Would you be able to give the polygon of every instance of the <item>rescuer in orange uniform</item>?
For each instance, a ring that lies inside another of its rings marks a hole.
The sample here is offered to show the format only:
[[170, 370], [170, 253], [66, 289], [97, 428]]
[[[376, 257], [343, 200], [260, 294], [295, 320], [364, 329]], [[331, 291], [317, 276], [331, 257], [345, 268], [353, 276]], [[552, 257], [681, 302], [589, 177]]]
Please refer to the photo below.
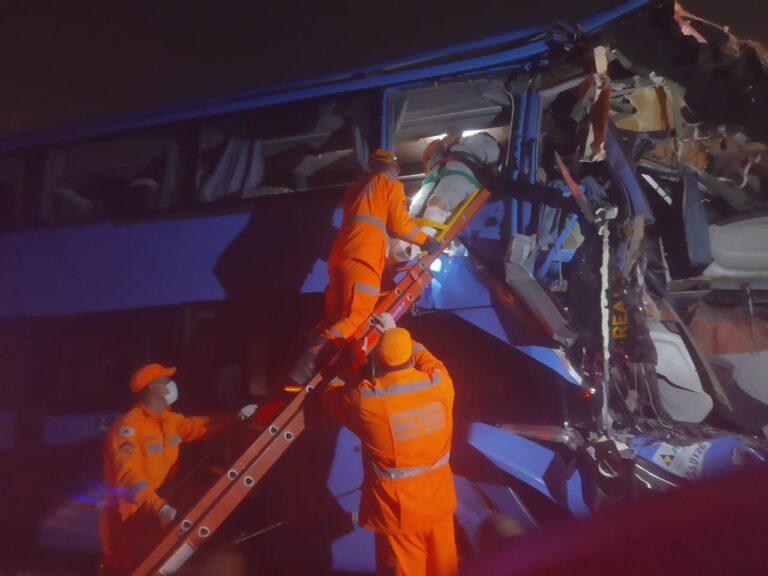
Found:
[[312, 340], [309, 348], [291, 371], [289, 378], [300, 385], [313, 375], [317, 355], [330, 341], [339, 344], [348, 338], [372, 314], [379, 296], [382, 274], [386, 259], [389, 236], [395, 236], [421, 246], [430, 253], [440, 251], [440, 242], [426, 235], [409, 216], [407, 202], [402, 185], [397, 179], [400, 169], [392, 153], [379, 148], [370, 155], [367, 173], [346, 191], [343, 200], [343, 214], [341, 228], [332, 248], [328, 266], [329, 282], [325, 292], [325, 315], [326, 329]]
[[[177, 460], [181, 443], [206, 438], [217, 428], [231, 425], [234, 419], [230, 417], [187, 417], [168, 409], [178, 397], [177, 385], [170, 378], [177, 369], [149, 363], [134, 373], [130, 382], [130, 388], [137, 398], [135, 406], [116, 421], [107, 434], [105, 446], [105, 477], [108, 493], [101, 512], [100, 533], [104, 557], [103, 568], [107, 574], [122, 574], [143, 559], [159, 539], [163, 528], [172, 522], [177, 511], [157, 493]], [[238, 420], [248, 420], [258, 408], [252, 403], [241, 409], [237, 416]]]
[[413, 341], [405, 329], [395, 327], [391, 315], [376, 316], [384, 331], [374, 354], [376, 377], [349, 387], [336, 379], [322, 394], [325, 406], [361, 439], [363, 450], [364, 476], [359, 516], [360, 525], [375, 532], [377, 573], [383, 575], [399, 575], [408, 576], [453, 574], [457, 568], [457, 554], [454, 536], [453, 513], [456, 501], [449, 459], [452, 433], [453, 385], [444, 365], [420, 344]]

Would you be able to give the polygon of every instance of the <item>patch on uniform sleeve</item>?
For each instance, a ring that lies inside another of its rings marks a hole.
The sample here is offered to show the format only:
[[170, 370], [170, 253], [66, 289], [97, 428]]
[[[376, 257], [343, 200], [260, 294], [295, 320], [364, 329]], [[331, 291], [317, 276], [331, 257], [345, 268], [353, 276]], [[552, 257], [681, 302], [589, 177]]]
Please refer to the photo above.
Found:
[[133, 436], [135, 432], [134, 428], [127, 426], [123, 426], [119, 428], [118, 433], [119, 436], [124, 436], [129, 437]]
[[118, 448], [119, 451], [126, 454], [132, 454], [135, 450], [135, 445], [131, 442], [125, 441], [120, 444]]

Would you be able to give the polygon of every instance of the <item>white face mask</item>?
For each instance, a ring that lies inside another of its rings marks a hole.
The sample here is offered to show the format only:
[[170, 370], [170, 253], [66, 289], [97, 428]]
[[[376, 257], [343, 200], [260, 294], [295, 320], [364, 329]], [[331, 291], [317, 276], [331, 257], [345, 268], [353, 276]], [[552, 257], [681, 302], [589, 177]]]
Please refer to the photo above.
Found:
[[173, 404], [178, 398], [178, 391], [176, 383], [173, 381], [169, 381], [166, 385], [168, 391], [163, 397], [167, 405]]

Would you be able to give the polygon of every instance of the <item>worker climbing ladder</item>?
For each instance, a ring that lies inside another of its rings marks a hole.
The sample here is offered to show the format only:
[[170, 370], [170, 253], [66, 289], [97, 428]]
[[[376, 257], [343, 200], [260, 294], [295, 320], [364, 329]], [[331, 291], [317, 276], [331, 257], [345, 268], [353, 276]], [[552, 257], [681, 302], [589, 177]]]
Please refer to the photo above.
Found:
[[[328, 381], [349, 357], [342, 349], [303, 386], [292, 400], [203, 496], [170, 530], [132, 574], [136, 576], [174, 573], [207, 541], [301, 433], [305, 429], [304, 407], [307, 396]], [[432, 255], [424, 254], [398, 271], [394, 288], [380, 297], [374, 313], [389, 313], [397, 320], [410, 308], [431, 280], [430, 265], [467, 225], [491, 196], [488, 190], [478, 188], [457, 209], [446, 223], [429, 222], [425, 224], [439, 229], [436, 239], [441, 241], [441, 251]], [[371, 317], [369, 323], [361, 325], [349, 340], [357, 343], [355, 348], [367, 355], [376, 345], [380, 334], [373, 326]]]

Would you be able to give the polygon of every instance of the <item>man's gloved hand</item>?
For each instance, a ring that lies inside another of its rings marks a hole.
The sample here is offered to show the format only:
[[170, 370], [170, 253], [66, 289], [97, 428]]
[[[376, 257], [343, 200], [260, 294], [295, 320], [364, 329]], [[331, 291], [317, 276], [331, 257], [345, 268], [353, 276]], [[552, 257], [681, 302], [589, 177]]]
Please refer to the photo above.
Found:
[[172, 523], [176, 516], [177, 510], [168, 504], [164, 504], [158, 512], [159, 519], [162, 527], [165, 527]]
[[384, 313], [377, 314], [373, 314], [374, 322], [373, 326], [380, 332], [384, 332], [390, 329], [396, 328], [396, 323], [392, 315], [388, 313], [384, 312]]
[[437, 253], [441, 250], [442, 246], [441, 242], [432, 237], [428, 236], [422, 247], [428, 254], [432, 255]]
[[259, 405], [255, 404], [250, 404], [245, 406], [239, 411], [237, 416], [239, 421], [244, 421], [250, 419], [256, 411]]

